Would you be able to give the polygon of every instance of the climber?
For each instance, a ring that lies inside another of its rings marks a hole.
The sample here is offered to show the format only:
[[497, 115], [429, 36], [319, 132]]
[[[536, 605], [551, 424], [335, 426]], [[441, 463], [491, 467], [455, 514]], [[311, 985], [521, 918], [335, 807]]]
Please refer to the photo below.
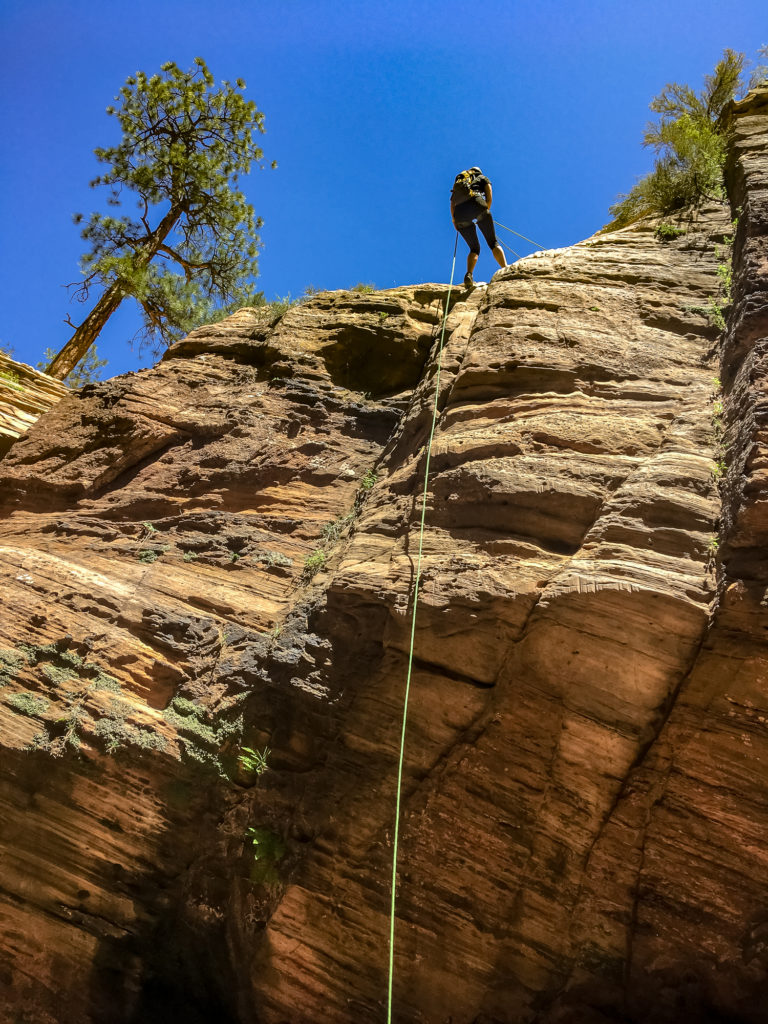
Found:
[[480, 247], [475, 222], [479, 227], [498, 264], [504, 268], [507, 264], [503, 250], [496, 238], [493, 219], [490, 214], [492, 199], [491, 183], [478, 167], [473, 167], [457, 175], [451, 193], [451, 216], [455, 227], [467, 243], [470, 249], [467, 259], [467, 270], [464, 280], [464, 286], [470, 289], [473, 285], [472, 274], [480, 253]]

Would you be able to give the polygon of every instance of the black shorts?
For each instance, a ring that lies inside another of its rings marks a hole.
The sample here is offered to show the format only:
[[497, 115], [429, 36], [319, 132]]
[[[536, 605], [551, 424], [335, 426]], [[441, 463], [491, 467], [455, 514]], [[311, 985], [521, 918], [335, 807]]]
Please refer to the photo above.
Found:
[[458, 230], [462, 237], [467, 243], [471, 252], [480, 254], [480, 245], [474, 221], [476, 221], [489, 247], [493, 249], [497, 246], [497, 242], [493, 220], [488, 210], [471, 200], [454, 207], [454, 219]]

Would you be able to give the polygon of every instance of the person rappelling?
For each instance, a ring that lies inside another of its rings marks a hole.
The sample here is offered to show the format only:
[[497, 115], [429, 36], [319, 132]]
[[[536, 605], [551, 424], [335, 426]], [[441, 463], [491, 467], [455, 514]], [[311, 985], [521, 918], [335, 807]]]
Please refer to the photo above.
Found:
[[507, 266], [504, 252], [496, 237], [493, 219], [489, 213], [492, 202], [492, 189], [490, 181], [477, 166], [458, 173], [451, 192], [451, 215], [454, 226], [468, 244], [470, 250], [467, 257], [467, 270], [464, 280], [464, 286], [469, 289], [474, 285], [472, 274], [479, 258], [480, 248], [475, 222], [480, 229], [500, 268]]

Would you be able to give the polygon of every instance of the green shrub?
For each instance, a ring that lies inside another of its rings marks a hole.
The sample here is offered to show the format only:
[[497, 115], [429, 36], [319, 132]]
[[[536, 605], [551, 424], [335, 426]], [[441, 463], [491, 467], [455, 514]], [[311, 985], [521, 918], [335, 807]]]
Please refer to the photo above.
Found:
[[22, 665], [24, 660], [21, 654], [12, 649], [2, 649], [0, 652], [0, 686], [2, 686], [15, 677]]
[[359, 282], [348, 290], [353, 292], [362, 293], [374, 293], [376, 290], [376, 286], [372, 283]]
[[684, 229], [665, 223], [661, 223], [656, 229], [655, 234], [657, 238], [662, 241], [668, 241], [673, 240], [686, 233]]
[[359, 486], [365, 491], [372, 489], [376, 482], [378, 477], [377, 473], [373, 469], [369, 469], [364, 475]]
[[16, 390], [22, 390], [19, 376], [14, 371], [0, 371], [0, 383], [1, 383]]
[[726, 324], [722, 305], [713, 296], [709, 296], [707, 310], [707, 314], [712, 325], [721, 331], [725, 330]]
[[279, 297], [272, 301], [266, 304], [270, 319], [271, 326], [275, 326], [282, 318], [291, 307], [298, 304], [299, 300], [291, 299], [290, 294], [283, 297]]
[[286, 556], [280, 552], [268, 550], [262, 553], [255, 558], [255, 562], [263, 564], [269, 567], [277, 566], [282, 567], [292, 567], [293, 561], [290, 557]]
[[48, 710], [50, 706], [50, 701], [45, 697], [29, 692], [20, 692], [9, 695], [6, 702], [17, 711], [29, 717], [39, 717], [45, 714]]
[[322, 531], [322, 537], [325, 542], [329, 544], [334, 544], [339, 540], [341, 535], [345, 528], [353, 522], [355, 517], [355, 512], [353, 511], [339, 516], [324, 527]]
[[122, 747], [134, 746], [140, 750], [151, 750], [164, 751], [167, 747], [167, 740], [162, 734], [150, 728], [144, 728], [128, 723], [123, 714], [117, 713], [100, 719], [94, 724], [93, 733], [104, 741], [107, 753], [112, 754]]
[[227, 740], [242, 733], [242, 713], [238, 714], [233, 718], [226, 718], [227, 712], [222, 711], [217, 715], [213, 715], [205, 708], [184, 697], [176, 696], [163, 712], [165, 720], [176, 729], [182, 753], [188, 758], [197, 762], [207, 768], [212, 769], [221, 777], [228, 778], [219, 749]]
[[314, 550], [311, 554], [306, 557], [304, 565], [304, 574], [305, 578], [310, 579], [318, 572], [323, 569], [326, 563], [326, 553], [320, 548]]
[[121, 686], [117, 679], [99, 670], [96, 678], [91, 682], [91, 690], [103, 690], [118, 694], [121, 692]]
[[649, 125], [644, 136], [644, 145], [653, 149], [657, 155], [653, 171], [639, 181], [610, 208], [613, 220], [608, 229], [621, 228], [646, 215], [670, 213], [706, 199], [725, 199], [724, 170], [727, 144], [724, 113], [740, 88], [745, 55], [726, 48], [712, 75], [705, 76], [705, 88], [698, 94], [688, 85], [677, 83], [667, 85], [651, 102], [651, 110], [659, 115], [657, 123]]
[[139, 551], [137, 557], [140, 562], [147, 564], [153, 563], [165, 553], [166, 553], [169, 547], [163, 547], [156, 549], [143, 549]]

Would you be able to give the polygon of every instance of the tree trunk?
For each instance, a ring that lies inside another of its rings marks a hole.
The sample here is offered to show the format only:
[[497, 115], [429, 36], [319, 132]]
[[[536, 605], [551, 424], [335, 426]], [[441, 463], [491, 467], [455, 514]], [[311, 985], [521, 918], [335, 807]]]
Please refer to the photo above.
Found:
[[50, 376], [63, 380], [86, 354], [107, 321], [125, 297], [120, 284], [114, 282], [105, 292], [95, 306], [64, 347], [59, 351], [45, 371]]
[[[118, 281], [109, 286], [83, 322], [75, 331], [72, 337], [56, 355], [46, 370], [47, 374], [62, 381], [86, 354], [110, 316], [114, 313], [124, 298], [129, 294]], [[175, 206], [168, 212], [149, 238], [144, 249], [137, 257], [137, 268], [150, 262], [182, 213], [182, 208]]]

